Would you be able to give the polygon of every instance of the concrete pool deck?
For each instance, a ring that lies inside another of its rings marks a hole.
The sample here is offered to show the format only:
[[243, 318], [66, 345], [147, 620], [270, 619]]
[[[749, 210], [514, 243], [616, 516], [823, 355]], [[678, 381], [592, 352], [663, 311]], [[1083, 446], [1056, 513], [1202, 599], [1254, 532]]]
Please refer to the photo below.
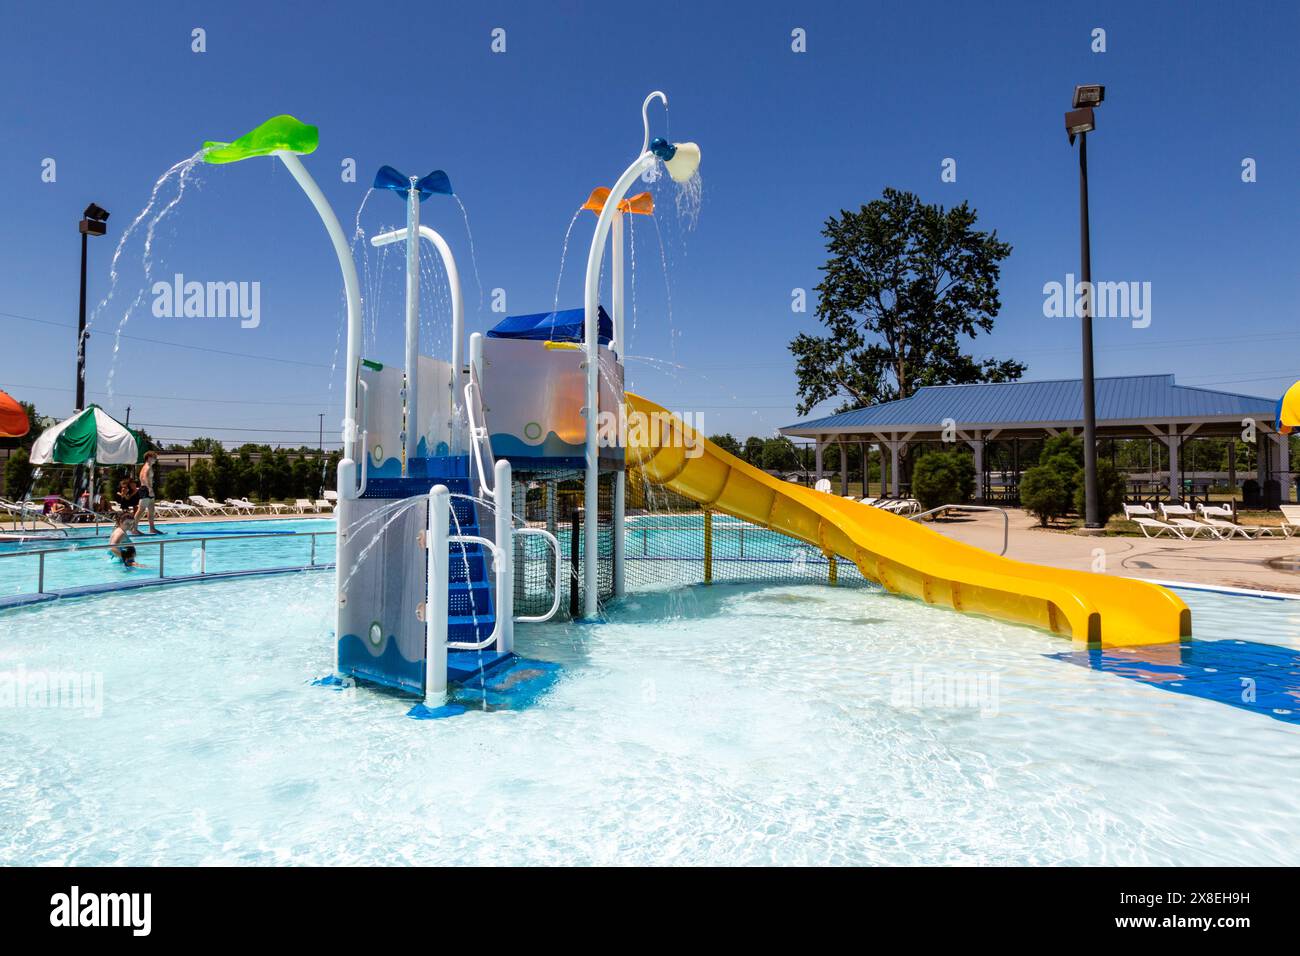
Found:
[[[1008, 509], [1010, 529], [1007, 558], [1075, 570], [1094, 571], [1098, 548], [1104, 552], [1104, 572], [1137, 578], [1300, 594], [1300, 538], [1265, 537], [1250, 541], [1238, 538], [1223, 540], [1207, 538], [1192, 540], [1122, 536], [1087, 536], [1039, 527], [1036, 519], [1020, 509]], [[941, 534], [997, 553], [1002, 545], [1003, 521], [997, 513], [974, 513], [926, 525]], [[1269, 566], [1270, 560], [1293, 559], [1296, 571], [1288, 571]]]

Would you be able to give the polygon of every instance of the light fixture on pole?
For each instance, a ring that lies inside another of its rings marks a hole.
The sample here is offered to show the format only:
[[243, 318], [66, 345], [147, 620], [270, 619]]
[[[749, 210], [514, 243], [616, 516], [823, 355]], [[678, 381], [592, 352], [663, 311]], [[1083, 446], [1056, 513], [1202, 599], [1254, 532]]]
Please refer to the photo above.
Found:
[[87, 244], [87, 236], [102, 236], [106, 234], [106, 225], [110, 215], [106, 210], [92, 202], [85, 209], [78, 228], [81, 237], [80, 286], [77, 347], [76, 412], [85, 408], [85, 343], [87, 338], [86, 327]]
[[1093, 309], [1091, 276], [1087, 157], [1087, 134], [1095, 130], [1094, 108], [1104, 100], [1104, 87], [1099, 85], [1081, 85], [1074, 88], [1073, 109], [1065, 113], [1065, 124], [1070, 144], [1079, 138], [1080, 203], [1080, 280], [1083, 290], [1081, 314], [1082, 376], [1081, 380], [1084, 432], [1085, 527], [1092, 529], [1102, 528], [1097, 470], [1095, 387], [1092, 324]]

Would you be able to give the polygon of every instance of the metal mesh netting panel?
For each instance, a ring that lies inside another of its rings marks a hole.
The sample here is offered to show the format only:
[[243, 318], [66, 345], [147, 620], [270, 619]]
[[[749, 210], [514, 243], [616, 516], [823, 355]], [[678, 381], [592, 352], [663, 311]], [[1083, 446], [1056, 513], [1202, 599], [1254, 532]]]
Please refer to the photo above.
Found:
[[783, 534], [718, 512], [708, 513], [691, 500], [649, 482], [634, 468], [627, 473], [625, 550], [626, 588], [628, 593], [710, 582], [814, 583], [872, 587], [851, 560], [827, 558], [818, 548]]
[[[570, 614], [575, 601], [580, 613], [583, 596], [583, 533], [584, 477], [582, 471], [573, 469], [520, 471], [514, 493], [514, 513], [531, 527], [543, 528], [555, 535], [559, 542], [562, 556], [558, 586], [561, 592], [560, 609], [562, 614]], [[529, 616], [545, 613], [551, 606], [556, 585], [554, 556], [548, 542], [536, 535], [515, 536], [515, 606], [518, 614]], [[613, 597], [613, 548], [612, 525], [614, 473], [608, 472], [600, 474], [598, 493], [598, 599], [602, 604]], [[576, 521], [578, 527], [577, 552], [575, 556], [573, 530]]]
[[[713, 582], [754, 583], [809, 583], [872, 587], [851, 560], [827, 558], [819, 549], [781, 533], [716, 512], [708, 514], [693, 501], [646, 481], [639, 471], [631, 469], [626, 478], [625, 584], [628, 594]], [[519, 473], [514, 494], [514, 513], [533, 527], [545, 528], [559, 539], [562, 555], [559, 585], [561, 613], [581, 612], [583, 580], [583, 534], [580, 514], [584, 501], [581, 470]], [[540, 615], [550, 609], [556, 586], [554, 556], [543, 537], [530, 535], [515, 538], [515, 608], [519, 615]], [[600, 474], [599, 501], [599, 600], [603, 603], [613, 596], [613, 544], [612, 519], [615, 473]], [[577, 554], [572, 547], [576, 512], [578, 525]]]

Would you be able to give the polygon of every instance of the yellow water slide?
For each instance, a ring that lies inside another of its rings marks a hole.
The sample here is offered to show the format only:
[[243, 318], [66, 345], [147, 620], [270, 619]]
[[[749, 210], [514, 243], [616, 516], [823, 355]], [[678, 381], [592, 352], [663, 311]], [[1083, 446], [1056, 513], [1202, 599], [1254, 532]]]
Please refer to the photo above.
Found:
[[915, 522], [869, 506], [779, 480], [725, 452], [686, 425], [680, 417], [637, 395], [626, 393], [628, 413], [627, 465], [639, 469], [647, 481], [682, 495], [709, 509], [777, 531], [819, 548], [824, 554], [852, 560], [864, 576], [891, 592], [961, 611], [1041, 628], [1091, 646], [1112, 647], [1170, 644], [1191, 636], [1191, 614], [1184, 602], [1166, 588], [1129, 578], [1042, 566], [1008, 559], [946, 537]]

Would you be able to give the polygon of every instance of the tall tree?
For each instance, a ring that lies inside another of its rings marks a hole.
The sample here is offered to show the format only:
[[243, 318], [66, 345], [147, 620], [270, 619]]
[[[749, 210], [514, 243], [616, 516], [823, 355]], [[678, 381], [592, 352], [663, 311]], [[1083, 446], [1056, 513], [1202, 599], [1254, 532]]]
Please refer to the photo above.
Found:
[[823, 230], [829, 255], [818, 292], [817, 317], [829, 332], [821, 337], [800, 332], [789, 345], [796, 359], [800, 415], [827, 399], [843, 398], [839, 411], [907, 397], [922, 385], [1007, 381], [1020, 378], [1026, 367], [1016, 360], [978, 359], [962, 351], [963, 339], [990, 332], [1001, 305], [997, 288], [1001, 261], [1011, 253], [1011, 245], [975, 228], [977, 214], [964, 202], [950, 210], [922, 202], [915, 194], [887, 188], [880, 199], [828, 219]]

